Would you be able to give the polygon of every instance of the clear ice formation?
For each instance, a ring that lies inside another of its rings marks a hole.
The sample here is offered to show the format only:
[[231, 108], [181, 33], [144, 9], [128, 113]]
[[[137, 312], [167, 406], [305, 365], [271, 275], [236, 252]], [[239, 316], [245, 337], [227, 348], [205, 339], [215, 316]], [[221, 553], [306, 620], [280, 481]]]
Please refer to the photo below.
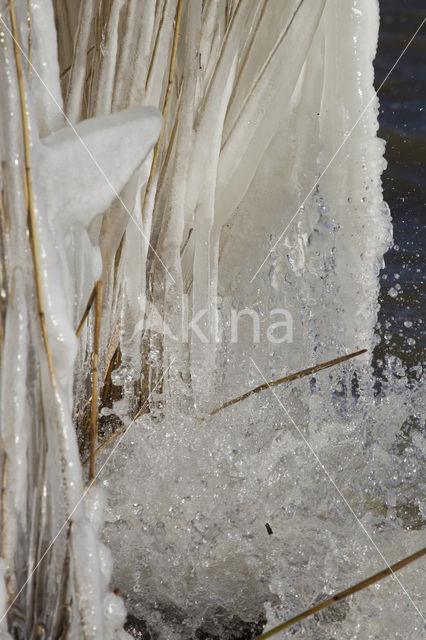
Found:
[[[58, 387], [52, 389], [47, 373], [32, 303], [30, 254], [25, 247], [26, 210], [20, 173], [22, 160], [18, 131], [19, 113], [18, 88], [11, 57], [11, 41], [3, 37], [2, 82], [7, 89], [2, 96], [3, 163], [10, 167], [9, 175], [3, 174], [3, 189], [9, 189], [8, 212], [10, 227], [5, 235], [4, 258], [11, 279], [3, 283], [3, 292], [12, 295], [7, 309], [4, 336], [5, 347], [1, 381], [1, 413], [4, 481], [8, 489], [3, 504], [2, 536], [7, 597], [2, 614], [2, 624], [5, 629], [4, 611], [12, 607], [10, 615], [21, 608], [24, 613], [21, 633], [30, 634], [34, 619], [47, 637], [56, 637], [66, 623], [75, 637], [113, 638], [120, 630], [125, 618], [125, 611], [120, 599], [107, 591], [111, 563], [101, 544], [96, 541], [92, 512], [101, 498], [100, 489], [92, 487], [83, 507], [83, 485], [75, 431], [71, 418], [72, 406], [73, 367], [77, 351], [74, 323], [74, 301], [84, 299], [85, 288], [92, 288], [102, 269], [99, 247], [91, 243], [87, 230], [94, 218], [106, 209], [146, 158], [157, 140], [161, 129], [161, 115], [156, 108], [140, 107], [85, 120], [76, 125], [58, 128], [62, 106], [57, 64], [49, 74], [50, 55], [55, 63], [53, 13], [49, 1], [32, 6], [34, 42], [31, 75], [36, 86], [33, 94], [29, 92], [28, 107], [35, 209], [46, 320]], [[67, 589], [76, 594], [76, 615], [64, 614], [62, 600], [67, 599]], [[48, 545], [67, 519], [66, 527], [50, 552]], [[63, 571], [65, 584], [58, 589], [54, 588]], [[28, 399], [28, 393], [38, 395], [38, 406]], [[41, 588], [39, 572], [48, 571]], [[29, 370], [28, 360], [36, 358], [32, 365], [39, 373]], [[6, 31], [11, 28], [5, 20], [3, 26]], [[73, 588], [66, 584], [71, 578], [74, 582]], [[46, 134], [39, 139], [39, 130]], [[22, 574], [23, 562], [28, 565]]]
[[[9, 8], [1, 9], [0, 111], [1, 159], [1, 404], [2, 480], [0, 620], [1, 638], [124, 638], [125, 604], [112, 589], [119, 588], [133, 621], [161, 638], [236, 637], [289, 617], [318, 599], [350, 584], [419, 547], [423, 511], [417, 500], [421, 445], [417, 427], [425, 407], [416, 381], [409, 389], [396, 359], [389, 362], [388, 383], [376, 394], [369, 357], [254, 399], [200, 422], [200, 416], [252, 386], [357, 348], [374, 348], [379, 270], [392, 237], [390, 217], [381, 192], [384, 144], [377, 136], [377, 98], [372, 85], [378, 25], [378, 5], [373, 0], [210, 0], [111, 0], [99, 4], [92, 0], [15, 0], [30, 128], [32, 179], [46, 318], [58, 388], [52, 391], [37, 314], [32, 259], [27, 229], [22, 123]], [[345, 638], [419, 637], [423, 625], [416, 609], [423, 595], [416, 567], [394, 580], [295, 630], [296, 637]], [[120, 398], [100, 408], [106, 438], [117, 423], [125, 425], [144, 402], [150, 407], [112, 453], [107, 446], [96, 459], [101, 475], [82, 500], [84, 480], [77, 444], [91, 391], [92, 319], [78, 341], [74, 333], [96, 279], [104, 280], [99, 379], [109, 378]], [[283, 309], [291, 316], [291, 335], [279, 343], [270, 339], [270, 324], [283, 318]], [[154, 169], [152, 151], [163, 125], [161, 144]], [[237, 341], [231, 321], [241, 310]], [[197, 328], [185, 333], [190, 318], [197, 318]], [[179, 17], [179, 43], [172, 47]], [[259, 340], [253, 340], [253, 326], [258, 322]], [[109, 373], [118, 351], [121, 362]]]

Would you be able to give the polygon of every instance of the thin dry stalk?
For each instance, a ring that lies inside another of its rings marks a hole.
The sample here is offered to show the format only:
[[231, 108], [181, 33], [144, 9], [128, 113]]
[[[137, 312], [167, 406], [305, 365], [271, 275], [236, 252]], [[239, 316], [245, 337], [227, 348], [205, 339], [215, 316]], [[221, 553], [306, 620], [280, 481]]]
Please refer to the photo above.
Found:
[[248, 95], [247, 95], [242, 103], [238, 116], [233, 123], [231, 129], [230, 129], [226, 138], [222, 143], [221, 150], [223, 149], [230, 138], [238, 122], [241, 121], [241, 114], [243, 113], [246, 106], [249, 102], [257, 87], [272, 61], [277, 54], [282, 43], [289, 32], [300, 9], [303, 4], [304, 0], [300, 0], [289, 22], [281, 34], [268, 56], [253, 84]]
[[[269, 383], [265, 383], [254, 389], [242, 395], [227, 402], [209, 414], [211, 416], [228, 407], [268, 388], [272, 387], [304, 377], [348, 360], [367, 352], [366, 348], [361, 350], [335, 359], [298, 372]], [[95, 455], [117, 436], [128, 428], [136, 419], [142, 415], [146, 408], [148, 402], [145, 402], [126, 427], [119, 429], [109, 436], [95, 451]], [[84, 466], [91, 458], [87, 458], [83, 463]], [[201, 418], [202, 422], [206, 418]]]
[[31, 77], [32, 67], [32, 19], [31, 4], [31, 0], [27, 0], [28, 22], [28, 52], [27, 56], [28, 58], [28, 73]]
[[10, 5], [11, 27], [15, 62], [18, 81], [21, 113], [25, 166], [25, 184], [26, 202], [28, 225], [33, 262], [33, 266], [38, 312], [42, 335], [45, 348], [50, 376], [53, 388], [56, 390], [56, 379], [54, 371], [51, 349], [49, 341], [45, 315], [41, 276], [39, 251], [37, 237], [37, 231], [35, 218], [33, 184], [32, 185], [30, 146], [29, 135], [29, 128], [21, 55], [18, 40], [19, 36], [16, 19], [14, 0], [10, 0]]
[[[148, 68], [147, 75], [145, 83], [145, 93], [147, 90], [150, 79], [157, 51], [160, 37], [161, 30], [164, 22], [165, 13], [167, 4], [167, 0], [163, 4], [162, 14], [160, 19], [158, 28], [156, 34], [153, 50], [151, 57], [150, 63]], [[158, 4], [156, 8], [156, 14], [158, 9]]]
[[264, 16], [266, 11], [269, 0], [265, 0], [263, 4], [255, 27], [252, 34], [251, 39], [240, 68], [236, 77], [233, 90], [231, 94], [230, 99], [228, 103], [225, 117], [227, 116], [230, 110], [232, 105], [235, 98], [237, 88], [247, 63], [249, 57], [258, 32]]
[[77, 121], [81, 112], [82, 102], [87, 65], [87, 52], [94, 9], [94, 0], [87, 0], [80, 4], [79, 15], [79, 22], [74, 44], [73, 55], [66, 99], [66, 109], [68, 117], [71, 121]]
[[145, 192], [144, 200], [142, 208], [142, 221], [144, 217], [144, 213], [147, 201], [153, 182], [165, 127], [169, 101], [173, 83], [176, 58], [183, 4], [183, 0], [179, 0], [176, 16], [174, 33], [169, 71], [168, 82], [162, 113], [163, 119], [162, 126], [158, 140], [155, 147], [152, 164]]
[[[115, 431], [104, 441], [97, 447], [94, 454], [95, 456], [108, 444], [125, 430], [127, 427], [121, 427]], [[82, 466], [85, 466], [91, 460], [91, 456], [89, 456], [82, 462]], [[129, 424], [128, 426], [133, 423], [133, 419], [132, 419]]]
[[[4, 560], [6, 557], [6, 528], [7, 524], [6, 517], [6, 501], [7, 483], [8, 461], [8, 456], [6, 450], [3, 453], [3, 466], [2, 470], [1, 493], [1, 556]], [[10, 597], [9, 588], [9, 580], [6, 580], [6, 608], [8, 605]]]
[[[142, 406], [130, 421], [128, 425], [122, 427], [114, 432], [99, 446], [97, 448], [94, 452], [94, 457], [98, 453], [108, 444], [119, 435], [127, 430], [134, 422], [134, 421], [144, 413], [148, 405], [148, 400], [146, 400]], [[82, 464], [84, 466], [90, 461], [91, 463], [91, 456], [90, 456], [84, 460]]]
[[333, 366], [365, 353], [367, 352], [366, 348], [358, 351], [326, 362], [289, 375], [283, 378], [271, 382], [265, 383], [251, 390], [240, 396], [228, 401], [210, 413], [211, 417], [220, 411], [241, 401], [251, 396], [269, 388], [276, 387], [284, 383], [293, 381], [300, 378], [310, 375], [322, 370]]
[[117, 368], [121, 363], [121, 355], [118, 345], [109, 362], [104, 375], [103, 381], [102, 400], [103, 405], [108, 401], [111, 390], [112, 382], [111, 377], [113, 370]]
[[6, 557], [5, 541], [6, 535], [5, 536], [6, 528], [6, 499], [7, 479], [8, 457], [7, 452], [4, 450], [3, 455], [2, 481], [1, 484], [1, 557], [4, 558]]
[[285, 622], [262, 634], [255, 639], [258, 640], [264, 640], [288, 628], [296, 623], [301, 621], [315, 613], [364, 589], [372, 585], [393, 574], [409, 564], [420, 558], [426, 554], [426, 547], [409, 556], [380, 572], [333, 596]]
[[[34, 201], [34, 195], [31, 171], [31, 161], [29, 131], [29, 123], [27, 109], [23, 71], [14, 0], [10, 0], [9, 4], [11, 25], [11, 31], [17, 78], [18, 82], [23, 141], [25, 172], [24, 186], [25, 190], [27, 220], [33, 264], [33, 270], [38, 313], [43, 343], [45, 349], [51, 385], [56, 398], [58, 391], [46, 321], [42, 285], [41, 272]], [[62, 469], [65, 465], [65, 458], [61, 450], [62, 462]], [[80, 607], [80, 617], [83, 617], [83, 612]], [[69, 503], [65, 508], [70, 509]], [[58, 422], [61, 419], [57, 416]], [[68, 497], [65, 498], [68, 504]]]
[[182, 104], [182, 100], [179, 100], [179, 104], [173, 127], [169, 142], [163, 164], [159, 178], [158, 185], [158, 192], [163, 182], [166, 172], [173, 148], [180, 119]]
[[[59, 76], [61, 80], [71, 69], [72, 67], [72, 65], [70, 65], [62, 71]], [[88, 50], [86, 54], [87, 58], [89, 56], [91, 52], [95, 49], [95, 46], [93, 44]]]
[[232, 32], [232, 28], [234, 24], [237, 15], [242, 5], [242, 0], [239, 0], [237, 5], [233, 13], [226, 30], [219, 55], [217, 62], [214, 69], [213, 74], [206, 91], [203, 102], [199, 111], [198, 115], [197, 120], [194, 126], [194, 130], [198, 132], [199, 125], [207, 104], [209, 100], [211, 90], [220, 67], [224, 54], [227, 42]]
[[93, 480], [94, 476], [94, 468], [95, 450], [97, 438], [98, 404], [98, 361], [99, 343], [101, 319], [102, 308], [103, 286], [102, 281], [97, 281], [96, 286], [96, 298], [95, 319], [94, 342], [93, 367], [92, 394], [91, 421], [90, 465], [89, 470], [89, 481]]
[[97, 289], [98, 281], [94, 286], [90, 296], [84, 312], [78, 327], [76, 331], [76, 335], [78, 339], [79, 338], [81, 334], [84, 324], [88, 316], [96, 296], [97, 292]]

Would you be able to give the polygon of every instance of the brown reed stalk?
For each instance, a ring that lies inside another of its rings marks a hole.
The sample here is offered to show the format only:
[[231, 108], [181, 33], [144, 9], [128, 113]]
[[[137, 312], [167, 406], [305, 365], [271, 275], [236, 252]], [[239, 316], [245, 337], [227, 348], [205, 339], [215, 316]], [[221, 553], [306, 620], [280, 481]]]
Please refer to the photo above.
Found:
[[265, 383], [247, 392], [242, 395], [228, 401], [210, 413], [210, 417], [218, 413], [218, 412], [243, 400], [251, 396], [269, 388], [276, 387], [284, 383], [293, 381], [300, 378], [311, 375], [322, 370], [333, 366], [365, 353], [367, 352], [366, 348], [358, 351], [317, 365], [289, 375], [285, 377], [271, 382]]
[[203, 102], [199, 110], [198, 116], [193, 129], [198, 132], [199, 125], [209, 99], [211, 90], [214, 84], [215, 78], [222, 62], [227, 41], [232, 33], [232, 29], [236, 18], [242, 5], [243, 0], [238, 0], [238, 3], [229, 19], [229, 22], [226, 28], [218, 59], [214, 69], [213, 74], [206, 91]]
[[18, 42], [19, 35], [17, 25], [14, 0], [10, 0], [9, 5], [10, 9], [12, 38], [19, 91], [23, 139], [25, 167], [25, 183], [26, 203], [28, 226], [33, 262], [33, 267], [38, 313], [51, 381], [55, 391], [57, 388], [52, 356], [45, 316], [45, 312], [41, 276], [40, 262], [34, 204], [34, 197], [31, 170], [31, 160], [29, 134], [29, 126], [26, 101], [21, 54]]
[[3, 465], [2, 469], [1, 492], [1, 557], [4, 558], [6, 557], [5, 539], [6, 523], [6, 498], [7, 480], [8, 458], [8, 454], [4, 449], [3, 454]]
[[221, 150], [222, 150], [230, 138], [238, 122], [241, 118], [240, 117], [255, 91], [271, 62], [277, 54], [280, 46], [286, 37], [290, 30], [298, 13], [304, 2], [304, 0], [299, 0], [299, 4], [297, 5], [289, 22], [284, 29], [270, 52], [266, 61], [259, 72], [249, 92], [243, 101], [238, 116], [233, 123], [227, 135], [226, 139], [222, 141]]
[[[165, 13], [167, 5], [167, 0], [163, 3], [162, 13], [159, 22], [157, 30], [153, 49], [148, 69], [145, 84], [145, 93], [147, 90], [151, 75], [158, 47], [161, 31], [164, 21]], [[156, 14], [158, 8], [156, 6]]]
[[[70, 65], [64, 69], [60, 74], [59, 76], [60, 80], [71, 70], [72, 66], [73, 65]], [[86, 56], [88, 57], [90, 54], [95, 48], [95, 47], [93, 44], [87, 51]]]
[[[265, 383], [254, 389], [244, 394], [225, 403], [210, 413], [209, 415], [213, 416], [222, 410], [266, 389], [310, 375], [327, 368], [348, 360], [364, 353], [366, 353], [367, 349], [363, 349], [356, 352], [320, 364], [298, 372], [269, 383]], [[127, 427], [122, 427], [109, 436], [96, 450], [94, 456], [118, 435], [124, 431], [143, 413], [147, 405], [146, 401], [139, 410], [133, 417]], [[84, 466], [90, 460], [90, 456], [83, 463]], [[202, 422], [206, 418], [201, 418]]]
[[[6, 519], [6, 498], [7, 484], [8, 462], [8, 454], [4, 449], [3, 454], [3, 461], [1, 485], [1, 556], [4, 560], [6, 557], [6, 528], [7, 524]], [[8, 607], [10, 596], [9, 586], [10, 580], [6, 578], [6, 608]]]
[[144, 200], [142, 208], [142, 220], [147, 200], [152, 187], [157, 163], [158, 159], [166, 122], [169, 101], [174, 79], [174, 73], [179, 35], [180, 26], [183, 6], [183, 0], [179, 0], [177, 8], [173, 40], [171, 57], [169, 69], [168, 82], [162, 112], [163, 121], [159, 137], [155, 147], [151, 168], [145, 192]]
[[418, 551], [370, 577], [345, 590], [338, 593], [324, 601], [296, 616], [260, 635], [254, 640], [264, 640], [276, 634], [305, 619], [315, 613], [364, 589], [376, 583], [393, 574], [409, 564], [420, 558], [426, 554], [426, 546]]
[[92, 394], [91, 417], [91, 431], [90, 454], [89, 481], [93, 480], [94, 476], [94, 468], [95, 450], [97, 438], [98, 406], [98, 361], [99, 345], [100, 329], [102, 308], [103, 286], [102, 281], [97, 281], [95, 286], [96, 290], [95, 326], [94, 333], [93, 373], [92, 382]]
[[31, 4], [31, 0], [27, 0], [28, 23], [28, 55], [27, 53], [28, 61], [28, 73], [31, 77], [32, 67], [32, 17]]
[[225, 118], [226, 118], [230, 110], [235, 98], [237, 88], [240, 81], [245, 68], [258, 32], [266, 11], [269, 0], [264, 0], [261, 9], [256, 25], [254, 28], [249, 45], [247, 49], [235, 80], [233, 89], [227, 106]]
[[[127, 426], [124, 426], [114, 432], [103, 442], [97, 448], [94, 452], [94, 457], [98, 453], [108, 444], [120, 434], [126, 431], [137, 418], [141, 416], [144, 412], [148, 405], [149, 400], [146, 400], [136, 414], [132, 418]], [[84, 466], [90, 461], [91, 463], [91, 456], [90, 456], [84, 460], [82, 464]]]
[[158, 183], [157, 194], [160, 189], [164, 179], [175, 141], [178, 127], [180, 120], [181, 111], [182, 107], [182, 100], [178, 98], [179, 103], [171, 134], [166, 153], [161, 170], [159, 177]]
[[98, 282], [96, 282], [91, 293], [83, 315], [76, 331], [76, 335], [78, 339], [79, 338], [81, 334], [84, 324], [88, 316], [96, 296], [97, 292], [97, 288]]

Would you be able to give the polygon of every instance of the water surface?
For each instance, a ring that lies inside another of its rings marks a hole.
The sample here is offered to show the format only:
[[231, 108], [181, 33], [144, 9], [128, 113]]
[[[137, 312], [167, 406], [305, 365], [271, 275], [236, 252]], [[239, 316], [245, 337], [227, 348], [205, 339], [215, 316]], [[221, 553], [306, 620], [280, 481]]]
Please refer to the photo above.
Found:
[[[378, 331], [381, 341], [376, 350], [376, 355], [380, 360], [386, 355], [397, 355], [405, 365], [411, 366], [425, 362], [426, 336], [425, 326], [426, 310], [425, 263], [426, 259], [426, 176], [425, 172], [426, 146], [426, 26], [424, 25], [380, 90], [379, 136], [386, 140], [386, 158], [389, 166], [383, 175], [384, 197], [390, 208], [394, 227], [394, 245], [385, 256], [385, 267], [381, 272], [380, 316], [380, 327]], [[381, 0], [381, 22], [378, 51], [375, 63], [376, 85], [377, 90], [426, 15], [426, 6], [423, 0]]]

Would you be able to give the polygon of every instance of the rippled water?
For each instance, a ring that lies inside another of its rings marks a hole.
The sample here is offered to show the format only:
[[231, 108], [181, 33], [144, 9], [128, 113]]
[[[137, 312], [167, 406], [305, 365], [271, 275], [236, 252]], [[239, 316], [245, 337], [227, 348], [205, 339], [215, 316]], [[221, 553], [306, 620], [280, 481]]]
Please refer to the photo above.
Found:
[[[424, 25], [380, 90], [380, 137], [386, 140], [386, 156], [388, 167], [383, 176], [384, 197], [390, 208], [394, 227], [394, 246], [385, 256], [386, 265], [381, 274], [381, 308], [378, 331], [381, 341], [376, 350], [376, 356], [380, 362], [386, 354], [397, 355], [405, 365], [412, 366], [424, 362], [426, 343], [425, 316], [426, 304], [425, 266], [426, 258], [426, 180], [424, 167], [426, 159], [426, 68], [424, 62], [426, 54], [426, 29]], [[375, 63], [376, 84], [378, 88], [425, 16], [425, 3], [421, 0], [383, 0], [381, 4], [381, 21], [378, 52]]]

